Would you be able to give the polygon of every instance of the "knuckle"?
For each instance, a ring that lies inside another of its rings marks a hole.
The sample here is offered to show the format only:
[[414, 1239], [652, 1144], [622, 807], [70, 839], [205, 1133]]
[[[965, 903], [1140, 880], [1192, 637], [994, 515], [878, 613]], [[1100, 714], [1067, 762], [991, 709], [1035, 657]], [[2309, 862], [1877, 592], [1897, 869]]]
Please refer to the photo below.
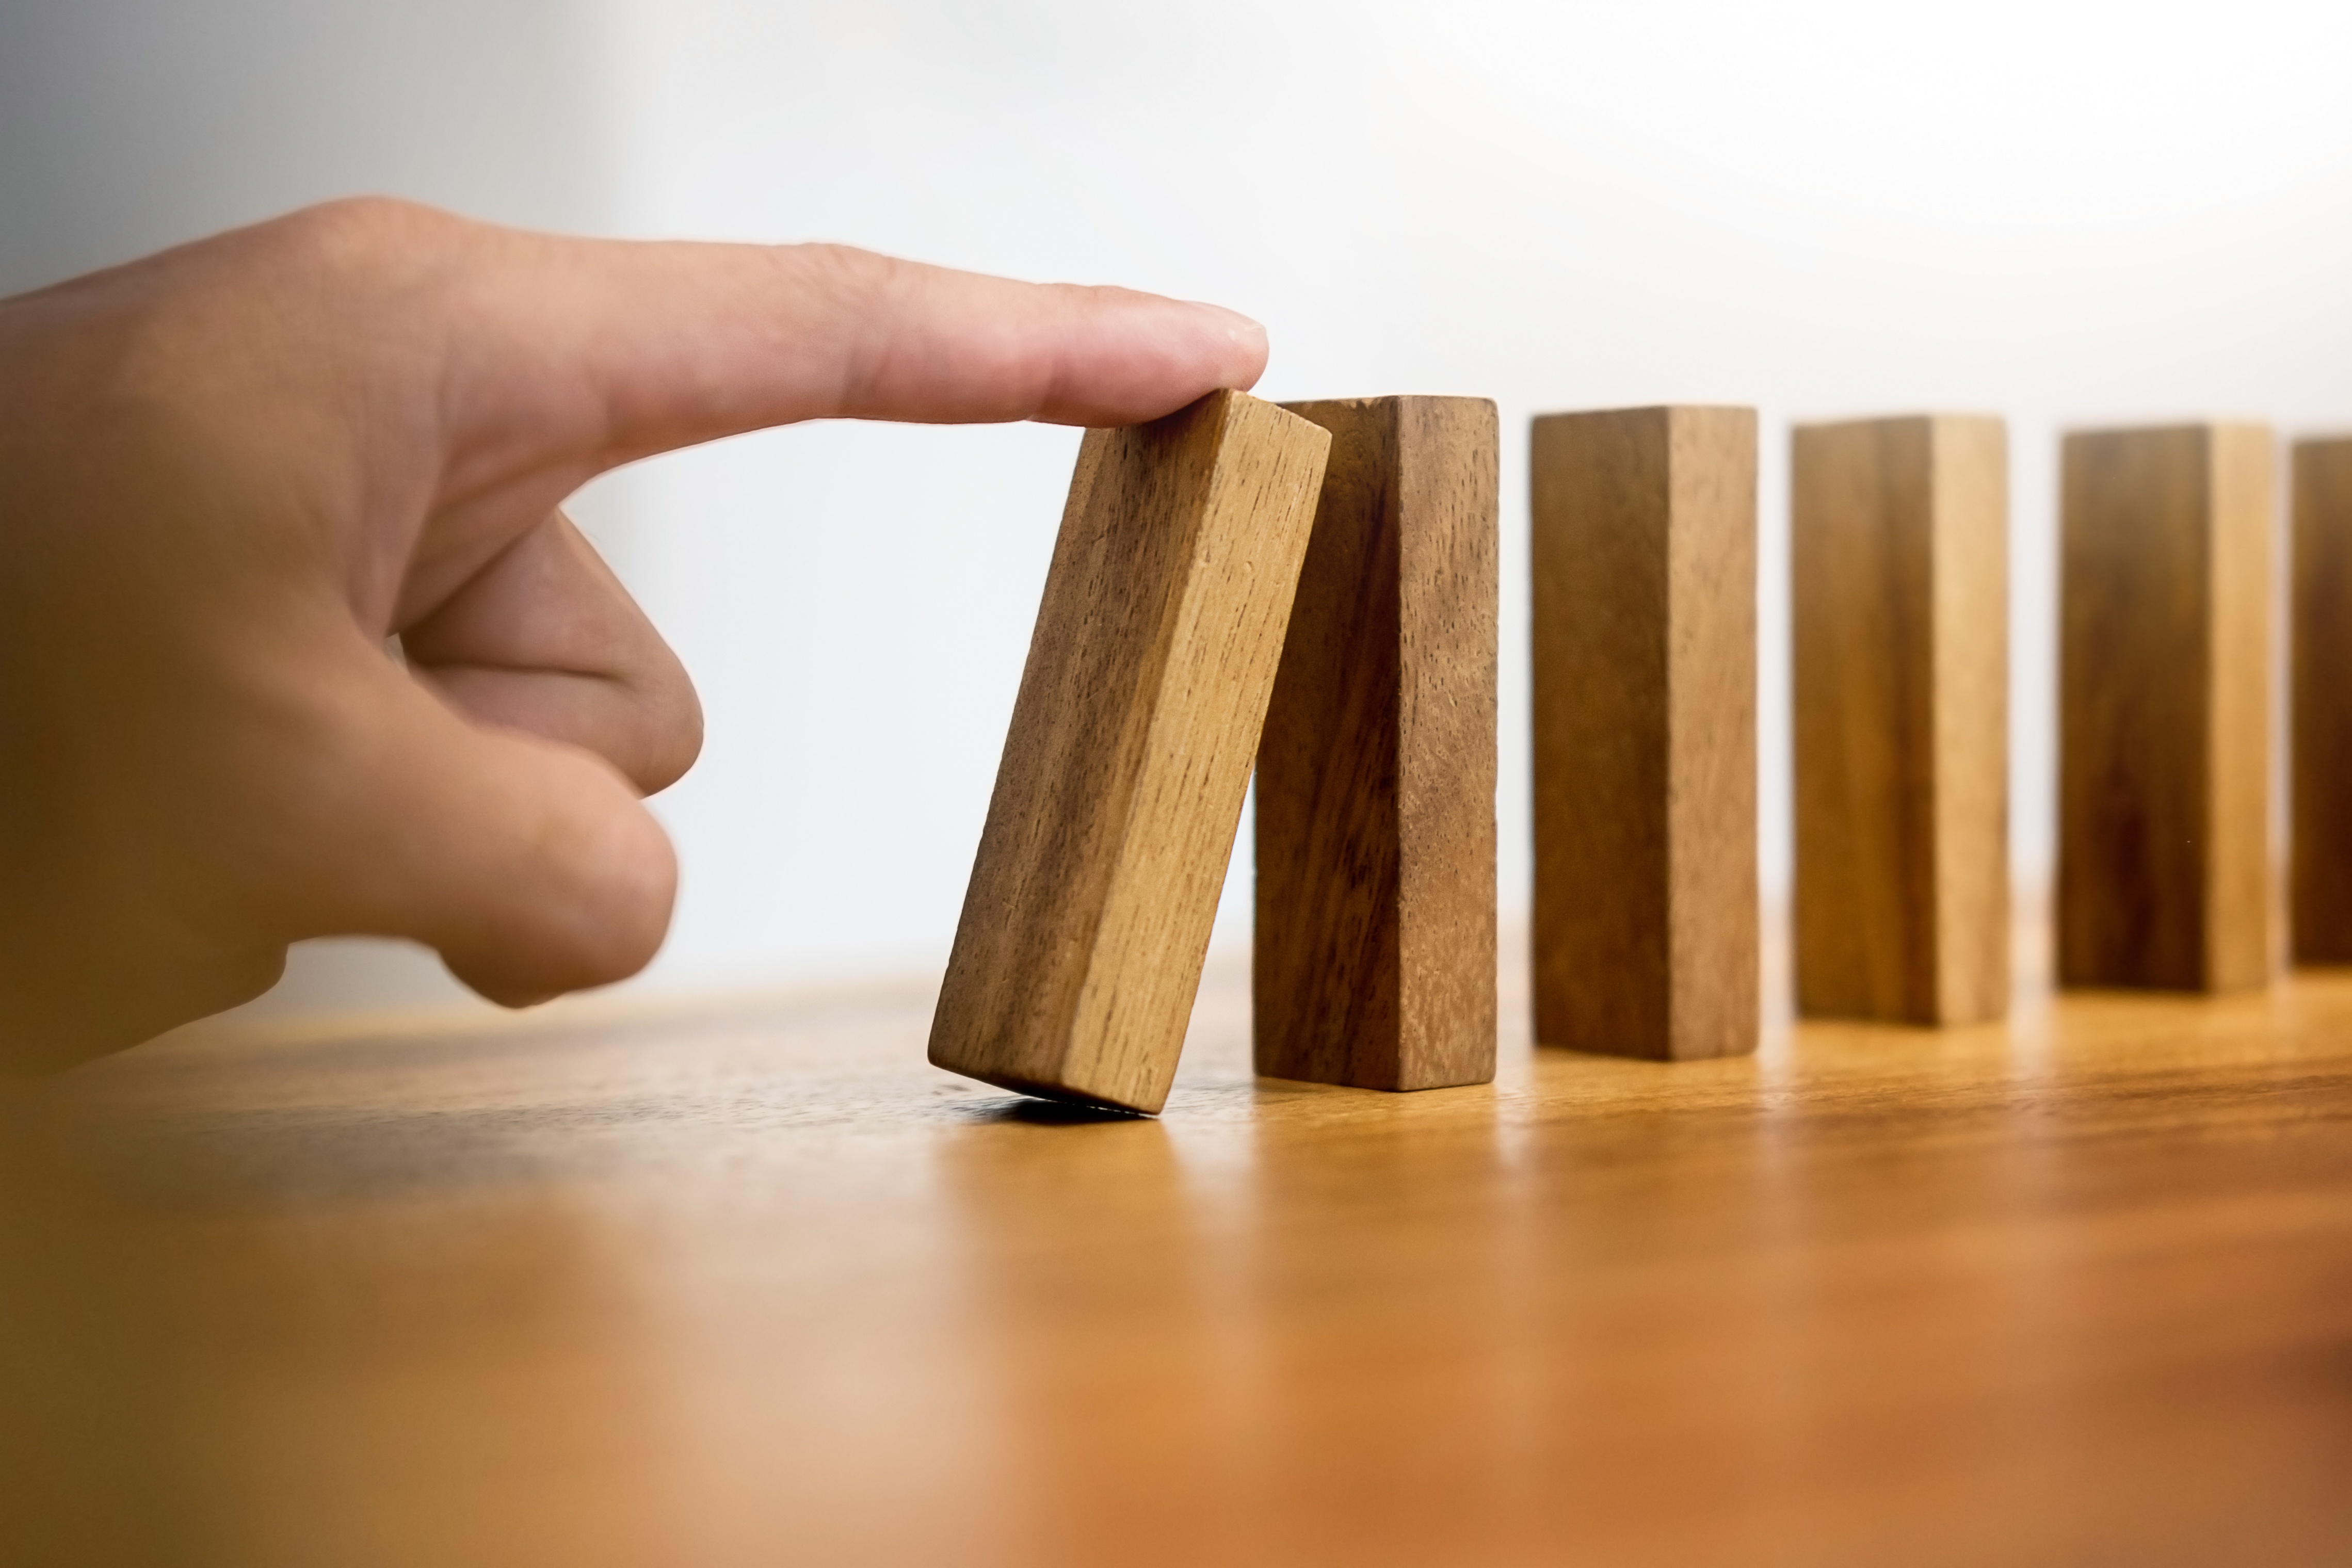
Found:
[[911, 269], [909, 264], [887, 256], [840, 244], [817, 242], [788, 247], [784, 253], [802, 271], [806, 281], [844, 305], [863, 304], [888, 298], [902, 288]]
[[626, 771], [640, 793], [650, 797], [681, 779], [698, 759], [704, 741], [704, 719], [698, 696], [682, 664], [667, 645], [657, 641], [635, 681], [636, 690], [633, 693], [635, 724]]
[[665, 789], [685, 776], [698, 759], [704, 742], [704, 721], [699, 706], [689, 688], [686, 693], [682, 710], [672, 716], [656, 737], [638, 782], [647, 795]]
[[255, 249], [232, 271], [240, 292], [269, 297], [281, 305], [299, 298], [376, 298], [397, 295], [450, 273], [461, 263], [465, 247], [478, 225], [437, 209], [398, 199], [369, 196], [341, 199], [304, 208], [263, 225], [254, 231]]
[[333, 267], [366, 266], [385, 256], [446, 244], [465, 226], [462, 219], [420, 204], [379, 195], [340, 199], [300, 209], [268, 225], [290, 253]]
[[[437, 274], [446, 274], [471, 225], [417, 203], [361, 196], [310, 206], [160, 258], [120, 324], [107, 387], [136, 400], [187, 402], [193, 387], [223, 385], [237, 377], [279, 377], [333, 362], [350, 351], [351, 302], [377, 303]], [[214, 413], [194, 407], [190, 415], [207, 422]]]

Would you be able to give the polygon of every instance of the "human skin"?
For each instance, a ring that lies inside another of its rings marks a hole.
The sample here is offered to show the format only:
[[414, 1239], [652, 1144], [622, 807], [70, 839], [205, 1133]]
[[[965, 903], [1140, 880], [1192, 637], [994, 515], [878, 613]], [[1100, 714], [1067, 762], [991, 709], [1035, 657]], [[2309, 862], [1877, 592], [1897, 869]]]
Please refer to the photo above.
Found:
[[559, 507], [597, 473], [659, 452], [752, 429], [820, 417], [1117, 425], [1160, 416], [1216, 388], [1252, 386], [1266, 358], [1264, 330], [1229, 311], [1116, 289], [1030, 285], [918, 266], [845, 248], [588, 242], [496, 228], [400, 203], [330, 204], [0, 303], [0, 1068], [51, 1069], [125, 1046], [257, 995], [276, 980], [289, 943], [315, 935], [382, 934], [422, 941], [484, 997], [519, 1006], [635, 973], [660, 945], [677, 887], [673, 850], [640, 800], [682, 775], [700, 746], [700, 709], [677, 658]]

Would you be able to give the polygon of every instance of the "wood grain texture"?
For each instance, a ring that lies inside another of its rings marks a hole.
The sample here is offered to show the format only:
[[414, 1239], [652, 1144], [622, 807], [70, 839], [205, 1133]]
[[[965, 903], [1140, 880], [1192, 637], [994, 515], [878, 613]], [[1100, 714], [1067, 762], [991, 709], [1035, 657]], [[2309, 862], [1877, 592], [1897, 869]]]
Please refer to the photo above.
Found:
[[[57, 1403], [0, 1398], [0, 1453], [35, 1455], [50, 1500], [87, 1490], [119, 1522], [153, 1497], [192, 1504], [177, 1549], [123, 1560], [184, 1568], [654, 1568], [936, 1563], [996, 1568], [1602, 1563], [1612, 1568], [1983, 1568], [1983, 1564], [2315, 1568], [2352, 1541], [2352, 975], [2301, 971], [2274, 991], [2221, 998], [2037, 992], [2010, 1022], [1935, 1038], [1869, 1024], [1775, 1025], [1757, 1056], [1657, 1067], [1528, 1048], [1525, 946], [1511, 942], [1496, 1083], [1395, 1097], [1252, 1077], [1244, 966], [1213, 959], [1164, 1121], [1104, 1116], [1021, 1099], [923, 1066], [931, 988], [634, 1008], [613, 1000], [426, 1033], [347, 1027], [337, 1038], [177, 1040], [74, 1072], [52, 1088], [88, 1103], [70, 1145], [126, 1166], [152, 1218], [120, 1244], [122, 1300], [74, 1301], [0, 1357], [48, 1369]], [[27, 1304], [72, 1284], [12, 1200], [55, 1201], [56, 1181], [9, 1187], [15, 1142], [0, 1146], [0, 1325], [26, 1329]], [[169, 1364], [74, 1387], [59, 1342], [97, 1356], [121, 1311]], [[57, 1562], [20, 1545], [21, 1515], [0, 1510], [0, 1563]], [[86, 1212], [63, 1235], [107, 1239]]]
[[2290, 866], [2292, 947], [2298, 962], [2352, 963], [2352, 437], [2298, 442], [2294, 450], [2290, 708], [2291, 809]]
[[1675, 407], [1542, 416], [1533, 428], [1534, 1014], [1539, 1043], [1668, 1061], [1753, 1051], [1759, 1026], [1759, 903], [1756, 827], [1756, 423], [1752, 409]]
[[2203, 424], [2076, 434], [2065, 440], [2063, 481], [2057, 966], [2061, 984], [2218, 991], [2263, 986], [2273, 976], [2273, 891], [2269, 833], [2273, 490], [2272, 434], [2257, 424]]
[[2002, 1015], [2010, 998], [2006, 431], [1999, 419], [1931, 416], [1799, 426], [1792, 440], [1792, 580], [1795, 826], [1794, 935], [1798, 1008], [1806, 1014], [1939, 1025], [1978, 1022]]
[[1496, 999], [1496, 780], [1498, 577], [1496, 411], [1490, 401], [1466, 398], [1394, 397], [1284, 404], [1332, 434], [1332, 449], [1260, 747], [1255, 783], [1255, 1062], [1268, 1076], [1389, 1090], [1418, 1090], [1487, 1082], [1494, 1075]]
[[1081, 451], [929, 1041], [933, 1064], [1024, 1092], [1156, 1113], [1174, 1071], [1229, 858], [1331, 440], [1322, 428], [1246, 395], [1224, 392], [1150, 425], [1087, 433]]

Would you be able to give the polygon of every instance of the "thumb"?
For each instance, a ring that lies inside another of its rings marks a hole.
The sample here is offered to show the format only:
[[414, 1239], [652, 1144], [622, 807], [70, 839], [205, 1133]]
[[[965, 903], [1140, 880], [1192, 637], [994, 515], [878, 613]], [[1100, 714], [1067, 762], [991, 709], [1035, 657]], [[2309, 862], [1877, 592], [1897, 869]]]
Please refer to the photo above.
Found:
[[517, 1007], [626, 977], [649, 963], [665, 936], [677, 892], [677, 861], [666, 835], [617, 769], [585, 749], [465, 718], [387, 661], [353, 712], [363, 714], [356, 771], [340, 795], [342, 805], [302, 873], [318, 895], [309, 923], [320, 929], [404, 936], [435, 947], [455, 976], [492, 1001]]

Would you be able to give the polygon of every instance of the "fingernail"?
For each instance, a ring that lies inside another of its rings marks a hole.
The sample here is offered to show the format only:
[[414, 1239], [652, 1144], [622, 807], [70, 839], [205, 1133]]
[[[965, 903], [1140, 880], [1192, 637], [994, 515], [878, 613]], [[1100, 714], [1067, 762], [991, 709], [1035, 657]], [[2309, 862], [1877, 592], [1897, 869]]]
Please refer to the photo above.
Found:
[[1229, 338], [1237, 342], [1264, 341], [1266, 336], [1266, 329], [1262, 324], [1251, 318], [1223, 307], [1205, 302], [1195, 302], [1197, 308], [1213, 313], [1223, 319]]

